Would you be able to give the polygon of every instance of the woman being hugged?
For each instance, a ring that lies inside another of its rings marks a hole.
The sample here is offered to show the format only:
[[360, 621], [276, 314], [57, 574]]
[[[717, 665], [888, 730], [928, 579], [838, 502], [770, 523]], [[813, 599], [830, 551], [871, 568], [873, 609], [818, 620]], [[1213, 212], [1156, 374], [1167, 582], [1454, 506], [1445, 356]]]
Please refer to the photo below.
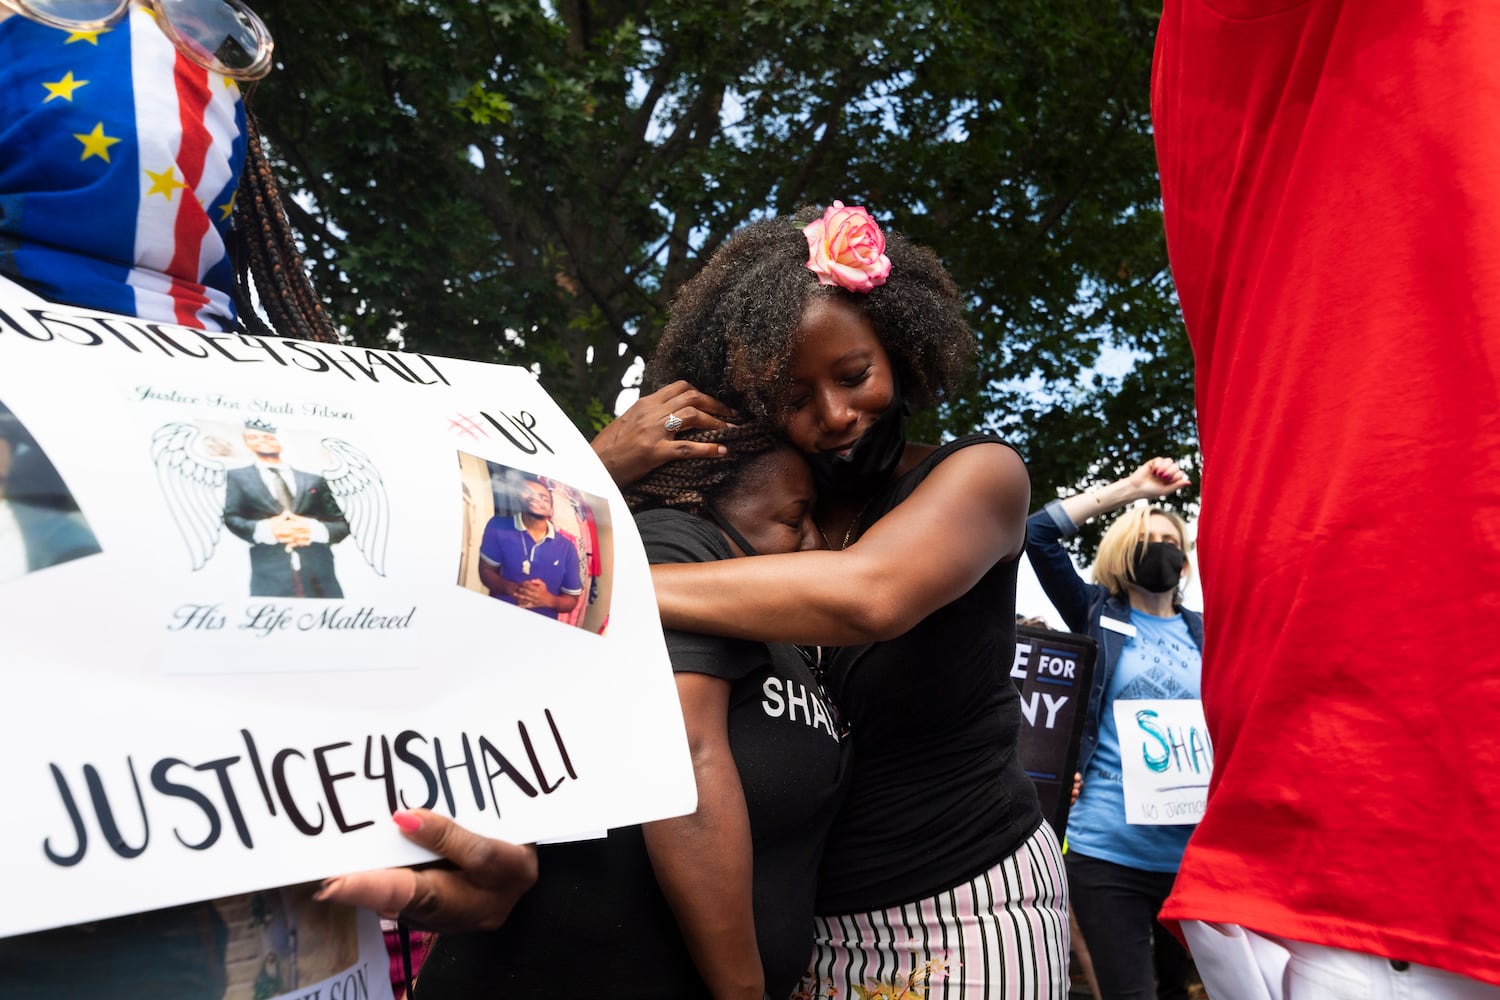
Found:
[[1167, 509], [1137, 505], [1115, 519], [1102, 538], [1093, 569], [1095, 583], [1084, 582], [1061, 544], [1085, 521], [1141, 500], [1164, 497], [1188, 484], [1188, 478], [1171, 459], [1154, 458], [1127, 477], [1092, 491], [1050, 502], [1028, 520], [1027, 552], [1043, 588], [1071, 630], [1093, 636], [1101, 651], [1093, 680], [1079, 761], [1083, 790], [1069, 816], [1067, 867], [1074, 906], [1105, 1000], [1185, 999], [1188, 955], [1155, 917], [1170, 892], [1192, 825], [1131, 825], [1126, 822], [1119, 738], [1112, 709], [1116, 699], [1200, 698], [1202, 617], [1181, 607], [1177, 591], [1187, 569], [1187, 540], [1183, 519]]
[[934, 254], [891, 233], [888, 241], [865, 210], [835, 203], [827, 211], [756, 222], [736, 233], [681, 292], [646, 380], [658, 386], [681, 378], [744, 414], [771, 419], [806, 454], [820, 485], [816, 520], [831, 550], [652, 570], [665, 626], [747, 639], [825, 645], [820, 669], [856, 740], [851, 789], [831, 832], [819, 877], [815, 963], [800, 995], [844, 997], [919, 984], [931, 1000], [956, 996], [1062, 997], [1066, 990], [1066, 887], [1060, 853], [1016, 753], [1022, 713], [1008, 672], [1013, 654], [1016, 563], [1024, 544], [1029, 482], [1020, 456], [995, 437], [974, 434], [938, 447], [906, 441], [908, 407], [937, 403], [968, 373], [975, 345], [956, 288]]
[[[833, 711], [804, 657], [794, 648], [668, 630], [665, 640], [676, 678], [696, 781], [697, 807], [689, 815], [613, 830], [603, 839], [539, 847], [542, 877], [498, 930], [441, 934], [417, 981], [416, 1000], [473, 1000], [490, 997], [608, 997], [623, 1000], [785, 1000], [805, 968], [812, 937], [813, 888], [821, 848], [845, 782], [848, 753]], [[694, 435], [696, 444], [724, 445], [728, 457], [675, 460], [647, 474], [625, 492], [652, 563], [709, 562], [763, 552], [789, 552], [821, 544], [811, 516], [814, 489], [807, 465], [772, 427], [744, 424]]]

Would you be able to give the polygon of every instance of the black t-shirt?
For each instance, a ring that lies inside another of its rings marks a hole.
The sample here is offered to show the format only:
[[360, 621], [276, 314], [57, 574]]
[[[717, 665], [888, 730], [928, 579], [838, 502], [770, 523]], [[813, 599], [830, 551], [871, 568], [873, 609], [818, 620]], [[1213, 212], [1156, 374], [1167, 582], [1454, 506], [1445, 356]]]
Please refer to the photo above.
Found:
[[[1022, 718], [1018, 693], [1008, 676], [1015, 645], [1014, 613], [1017, 560], [996, 564], [970, 591], [893, 640], [836, 650], [829, 665], [829, 687], [858, 742], [851, 787], [825, 848], [816, 907], [821, 915], [856, 913], [912, 902], [967, 881], [1012, 854], [1042, 822], [1035, 791], [1018, 758], [1017, 746]], [[937, 464], [965, 446], [1000, 440], [986, 435], [973, 435], [945, 444], [873, 499], [867, 525], [911, 495]], [[962, 532], [962, 523], [935, 525], [933, 531]], [[923, 558], [923, 546], [915, 544], [912, 559]]]
[[[653, 1000], [705, 997], [707, 993], [653, 874], [639, 827], [628, 827], [597, 841], [541, 847], [538, 884], [522, 899], [503, 928], [494, 932], [441, 935], [418, 978], [417, 1000], [526, 996], [639, 998]], [[847, 746], [835, 737], [836, 725], [808, 667], [796, 649], [667, 630], [666, 640], [674, 671], [703, 673], [730, 681], [729, 740], [745, 794], [753, 841], [755, 924], [769, 994], [779, 1000], [791, 992], [806, 969], [811, 952], [813, 899], [819, 856], [848, 774]], [[719, 532], [704, 520], [673, 510], [638, 514], [637, 523], [652, 563], [714, 561], [732, 555]]]

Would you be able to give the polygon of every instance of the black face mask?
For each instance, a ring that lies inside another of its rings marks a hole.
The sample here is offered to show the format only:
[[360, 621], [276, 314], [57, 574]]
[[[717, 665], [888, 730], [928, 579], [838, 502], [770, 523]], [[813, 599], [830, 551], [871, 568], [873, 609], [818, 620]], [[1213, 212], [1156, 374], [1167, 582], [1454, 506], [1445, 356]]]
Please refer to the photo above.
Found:
[[704, 511], [730, 540], [740, 548], [745, 556], [754, 556], [758, 554], [755, 549], [731, 523], [712, 506], [705, 506]]
[[831, 452], [818, 452], [806, 456], [819, 492], [840, 495], [854, 495], [867, 494], [885, 484], [900, 461], [906, 442], [905, 421], [911, 412], [902, 397], [898, 381], [890, 405], [857, 441], [846, 458]]
[[1150, 593], [1166, 593], [1174, 590], [1180, 581], [1185, 555], [1177, 546], [1158, 541], [1149, 543], [1137, 553], [1130, 570], [1130, 577], [1134, 583]]

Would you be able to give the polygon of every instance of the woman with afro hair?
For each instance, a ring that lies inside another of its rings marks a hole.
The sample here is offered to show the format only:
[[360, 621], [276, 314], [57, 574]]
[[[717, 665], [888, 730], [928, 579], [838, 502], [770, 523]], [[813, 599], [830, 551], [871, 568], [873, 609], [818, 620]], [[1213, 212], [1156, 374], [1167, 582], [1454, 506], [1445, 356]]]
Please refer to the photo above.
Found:
[[743, 639], [821, 646], [824, 681], [854, 736], [853, 784], [828, 839], [818, 882], [815, 961], [798, 997], [848, 997], [920, 985], [930, 1000], [962, 996], [1062, 997], [1067, 979], [1067, 892], [1060, 851], [1017, 755], [1021, 705], [1010, 679], [1017, 561], [1024, 547], [1030, 481], [1020, 457], [998, 438], [977, 433], [937, 446], [907, 442], [904, 425], [912, 407], [936, 404], [957, 388], [969, 372], [975, 346], [955, 286], [933, 252], [880, 230], [863, 208], [832, 207], [754, 223], [737, 232], [680, 293], [647, 377], [648, 388], [681, 379], [747, 416], [772, 420], [807, 457], [820, 487], [815, 517], [829, 549], [652, 570], [664, 626]]
[[[911, 407], [936, 404], [955, 391], [969, 371], [974, 348], [958, 292], [934, 254], [891, 233], [888, 240], [865, 210], [834, 203], [828, 210], [754, 222], [731, 237], [679, 294], [646, 381], [655, 387], [594, 444], [621, 485], [675, 456], [683, 429], [720, 425], [730, 406], [745, 420], [769, 420], [805, 455], [819, 485], [814, 520], [828, 548], [652, 569], [662, 620], [666, 629], [808, 647], [820, 682], [841, 712], [853, 746], [851, 785], [829, 833], [817, 879], [812, 965], [793, 998], [919, 995], [931, 1000], [983, 997], [1062, 1000], [1067, 991], [1067, 891], [1061, 852], [1016, 752], [1022, 711], [1011, 680], [1017, 562], [1024, 546], [1030, 481], [1020, 457], [998, 438], [975, 433], [938, 446], [907, 442], [904, 428]], [[338, 894], [449, 928], [500, 925], [514, 899], [513, 880], [492, 878], [486, 859], [517, 848], [463, 831], [442, 817], [425, 815], [424, 842], [463, 837], [473, 851], [443, 851], [460, 862], [456, 873], [370, 873], [346, 884]], [[698, 440], [695, 455], [712, 458], [718, 445]], [[802, 778], [794, 768], [783, 776], [789, 789]]]

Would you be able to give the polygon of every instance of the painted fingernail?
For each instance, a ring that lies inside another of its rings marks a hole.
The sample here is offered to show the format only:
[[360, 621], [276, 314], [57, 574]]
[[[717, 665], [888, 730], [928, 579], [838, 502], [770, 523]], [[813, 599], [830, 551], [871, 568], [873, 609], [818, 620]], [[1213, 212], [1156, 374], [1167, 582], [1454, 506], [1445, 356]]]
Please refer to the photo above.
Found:
[[413, 813], [403, 810], [399, 810], [392, 814], [392, 818], [395, 823], [403, 832], [412, 833], [421, 829], [423, 824], [421, 819]]

